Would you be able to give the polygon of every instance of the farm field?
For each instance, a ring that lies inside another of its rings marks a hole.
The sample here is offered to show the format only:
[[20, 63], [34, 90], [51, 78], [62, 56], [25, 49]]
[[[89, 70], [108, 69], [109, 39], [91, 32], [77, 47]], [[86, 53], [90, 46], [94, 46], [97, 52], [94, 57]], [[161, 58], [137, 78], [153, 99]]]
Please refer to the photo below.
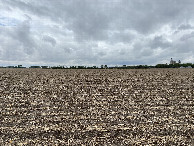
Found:
[[147, 144], [154, 145], [190, 145], [194, 144], [194, 69], [165, 69], [125, 70], [109, 69], [105, 70], [101, 69], [82, 70], [70, 69], [65, 70], [37, 69], [0, 69], [0, 145], [33, 145], [37, 144], [44, 145], [136, 145], [143, 145]]

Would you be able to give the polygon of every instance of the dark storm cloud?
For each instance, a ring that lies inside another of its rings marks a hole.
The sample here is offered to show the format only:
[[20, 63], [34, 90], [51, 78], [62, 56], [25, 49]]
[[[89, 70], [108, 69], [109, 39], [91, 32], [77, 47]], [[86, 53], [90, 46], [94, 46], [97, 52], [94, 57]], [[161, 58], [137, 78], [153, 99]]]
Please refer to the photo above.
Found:
[[180, 56], [184, 60], [188, 51], [184, 49], [189, 44], [190, 56], [194, 55], [191, 50], [193, 42], [194, 17], [193, 0], [142, 0], [106, 0], [108, 1], [100, 0], [93, 1], [89, 0], [74, 0], [70, 1], [64, 0], [43, 0], [39, 1], [23, 0], [0, 0], [0, 37], [2, 42], [0, 56], [5, 62], [7, 54], [11, 60], [16, 60], [15, 54], [21, 54], [24, 60], [31, 62], [34, 60], [45, 63], [51, 63], [56, 64], [60, 63], [71, 64], [98, 64], [129, 62], [145, 62], [155, 64], [165, 61], [173, 56]]

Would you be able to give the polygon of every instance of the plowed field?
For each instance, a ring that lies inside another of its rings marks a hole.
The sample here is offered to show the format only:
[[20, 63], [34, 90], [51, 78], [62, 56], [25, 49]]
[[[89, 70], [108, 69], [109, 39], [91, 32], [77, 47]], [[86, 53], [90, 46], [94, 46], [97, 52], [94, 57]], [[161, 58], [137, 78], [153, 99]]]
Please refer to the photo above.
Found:
[[166, 145], [190, 145], [194, 144], [194, 69], [171, 69], [121, 70], [115, 69], [97, 70], [72, 70], [68, 69], [64, 70], [24, 69], [0, 69], [0, 145], [33, 145], [37, 144], [46, 145], [132, 145], [140, 145], [149, 144], [157, 145], [161, 144]]

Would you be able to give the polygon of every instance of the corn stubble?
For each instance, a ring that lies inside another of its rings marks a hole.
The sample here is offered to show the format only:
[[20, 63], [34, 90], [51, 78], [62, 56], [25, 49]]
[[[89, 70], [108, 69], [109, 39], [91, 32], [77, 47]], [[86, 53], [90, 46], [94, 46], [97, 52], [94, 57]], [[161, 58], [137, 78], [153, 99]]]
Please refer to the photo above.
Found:
[[137, 70], [59, 70], [27, 69], [0, 69], [0, 144], [3, 145], [33, 145], [37, 144], [46, 145], [145, 145], [143, 144], [157, 145], [161, 144], [166, 145], [194, 145], [194, 70], [190, 69], [159, 69]]

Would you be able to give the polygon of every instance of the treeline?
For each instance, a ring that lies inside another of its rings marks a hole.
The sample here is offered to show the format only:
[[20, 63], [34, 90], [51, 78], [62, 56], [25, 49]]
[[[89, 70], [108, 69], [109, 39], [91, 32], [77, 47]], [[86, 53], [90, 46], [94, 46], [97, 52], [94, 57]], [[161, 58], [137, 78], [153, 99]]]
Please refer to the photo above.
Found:
[[50, 69], [48, 68], [53, 69], [141, 69], [158, 68], [194, 68], [194, 64], [190, 63], [180, 64], [176, 63], [178, 64], [158, 64], [154, 66], [148, 65], [141, 65], [127, 66], [127, 65], [110, 67], [107, 65], [101, 65], [100, 67], [96, 66], [70, 66], [71, 67], [63, 66], [51, 66], [53, 67], [45, 66], [32, 66], [29, 68], [37, 68]]
[[29, 68], [36, 68], [51, 69], [142, 69], [155, 68], [155, 66], [140, 65], [134, 66], [125, 66], [127, 65], [120, 66], [110, 67], [107, 65], [101, 65], [100, 67], [96, 66], [69, 66], [71, 67], [63, 66], [55, 66], [49, 67], [43, 66], [45, 67], [39, 66], [32, 66]]
[[[110, 67], [107, 65], [101, 65], [100, 67], [96, 66], [90, 66], [92, 67], [84, 66], [69, 66], [71, 67], [63, 66], [30, 66], [29, 68], [35, 68], [39, 69], [37, 68], [46, 69], [141, 69], [158, 68], [194, 68], [194, 64], [190, 63], [180, 64], [176, 63], [178, 64], [158, 64], [154, 66], [144, 65], [139, 65], [129, 66], [125, 65], [121, 66]], [[17, 65], [19, 66], [9, 66], [5, 67], [1, 66], [0, 68], [26, 68], [28, 67], [24, 67], [21, 65]]]
[[[101, 65], [100, 67], [96, 66], [69, 66], [71, 67], [63, 66], [31, 66], [28, 68], [44, 69], [142, 69], [155, 68], [155, 66], [140, 65], [134, 66], [127, 66], [125, 65], [121, 66], [109, 67], [106, 65]], [[27, 67], [10, 66], [4, 67], [1, 66], [0, 68], [27, 68]]]
[[158, 64], [154, 67], [157, 68], [194, 68], [194, 64], [190, 63], [185, 63], [181, 64], [177, 63], [175, 64]]

